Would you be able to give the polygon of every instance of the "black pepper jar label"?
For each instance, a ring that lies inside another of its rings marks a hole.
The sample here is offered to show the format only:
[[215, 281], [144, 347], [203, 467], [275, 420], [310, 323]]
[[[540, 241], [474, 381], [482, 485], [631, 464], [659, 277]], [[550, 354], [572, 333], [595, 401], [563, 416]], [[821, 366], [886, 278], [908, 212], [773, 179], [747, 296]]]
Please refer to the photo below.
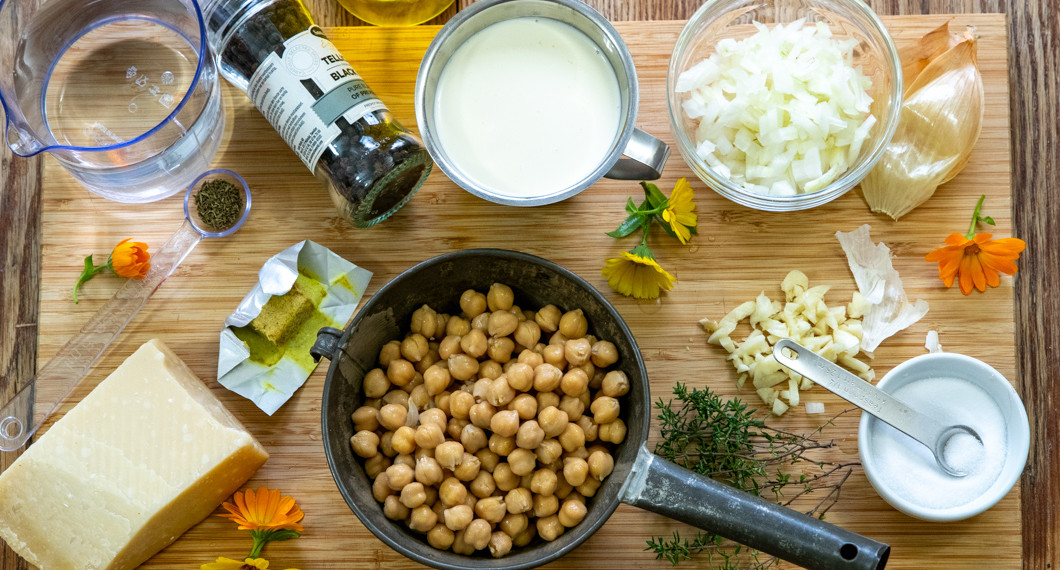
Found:
[[327, 147], [341, 132], [340, 119], [352, 124], [369, 113], [388, 110], [316, 25], [288, 39], [275, 51], [269, 54], [251, 77], [247, 93], [253, 103], [311, 171], [315, 170], [316, 164]]

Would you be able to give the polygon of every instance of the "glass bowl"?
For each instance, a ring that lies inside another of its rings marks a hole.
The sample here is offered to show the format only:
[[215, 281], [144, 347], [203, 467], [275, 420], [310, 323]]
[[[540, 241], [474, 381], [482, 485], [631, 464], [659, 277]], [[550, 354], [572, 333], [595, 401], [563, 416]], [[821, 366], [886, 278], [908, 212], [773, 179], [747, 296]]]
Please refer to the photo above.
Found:
[[[678, 149], [685, 161], [701, 180], [718, 193], [732, 201], [751, 208], [768, 211], [795, 211], [819, 206], [837, 198], [856, 186], [874, 166], [894, 133], [900, 114], [903, 90], [900, 60], [892, 39], [875, 13], [860, 0], [708, 0], [690, 18], [677, 40], [668, 68], [667, 85], [669, 114]], [[872, 81], [868, 94], [873, 100], [870, 110], [877, 120], [864, 143], [858, 157], [842, 175], [821, 190], [790, 196], [777, 196], [754, 192], [733, 181], [706, 163], [696, 152], [695, 132], [699, 121], [688, 118], [682, 106], [689, 94], [676, 92], [676, 82], [681, 73], [713, 54], [717, 43], [724, 38], [744, 39], [757, 32], [754, 21], [772, 27], [778, 24], [787, 24], [803, 17], [807, 24], [823, 22], [829, 26], [833, 38], [840, 40], [856, 39], [858, 43], [853, 49], [853, 65]]]

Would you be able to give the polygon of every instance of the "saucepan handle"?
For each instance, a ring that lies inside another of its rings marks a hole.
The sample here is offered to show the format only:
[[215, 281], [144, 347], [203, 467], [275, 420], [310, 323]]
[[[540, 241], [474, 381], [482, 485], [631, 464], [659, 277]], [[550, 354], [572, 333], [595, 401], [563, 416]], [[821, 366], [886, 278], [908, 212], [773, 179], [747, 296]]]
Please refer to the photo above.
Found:
[[610, 170], [605, 174], [605, 178], [624, 180], [654, 180], [660, 178], [666, 162], [670, 153], [670, 149], [666, 143], [642, 130], [634, 128], [633, 133], [623, 152], [625, 158], [620, 158]]
[[319, 362], [322, 358], [327, 358], [333, 360], [338, 356], [340, 349], [340, 343], [344, 330], [332, 327], [322, 327], [318, 332], [316, 340], [310, 349], [310, 353], [315, 362]]
[[887, 545], [771, 502], [694, 473], [656, 456], [642, 446], [621, 494], [623, 502], [693, 525], [763, 552], [813, 570], [874, 570], [884, 568], [891, 548]]

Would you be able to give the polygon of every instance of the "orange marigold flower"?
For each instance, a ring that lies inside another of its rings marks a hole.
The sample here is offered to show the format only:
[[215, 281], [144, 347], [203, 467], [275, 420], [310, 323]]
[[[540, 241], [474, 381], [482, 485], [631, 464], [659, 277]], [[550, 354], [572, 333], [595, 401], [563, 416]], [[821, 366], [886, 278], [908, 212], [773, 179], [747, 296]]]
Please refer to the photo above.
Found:
[[240, 530], [275, 530], [286, 529], [300, 532], [304, 529], [299, 523], [305, 515], [295, 503], [294, 499], [288, 496], [282, 496], [280, 491], [261, 487], [256, 492], [250, 488], [243, 492], [236, 492], [233, 497], [235, 504], [226, 501], [221, 505], [229, 513], [217, 515], [232, 520], [238, 524]]
[[150, 255], [147, 250], [149, 246], [142, 242], [132, 242], [130, 237], [117, 244], [111, 254], [109, 264], [114, 272], [122, 277], [143, 279], [150, 267]]
[[1023, 240], [1016, 238], [1007, 238], [992, 240], [992, 234], [983, 233], [968, 237], [959, 233], [952, 233], [945, 240], [946, 245], [931, 252], [924, 258], [930, 262], [938, 262], [939, 278], [950, 288], [956, 279], [964, 296], [970, 294], [973, 288], [985, 293], [986, 286], [997, 287], [1000, 283], [999, 273], [1014, 275], [1018, 269], [1015, 262], [1026, 246]]

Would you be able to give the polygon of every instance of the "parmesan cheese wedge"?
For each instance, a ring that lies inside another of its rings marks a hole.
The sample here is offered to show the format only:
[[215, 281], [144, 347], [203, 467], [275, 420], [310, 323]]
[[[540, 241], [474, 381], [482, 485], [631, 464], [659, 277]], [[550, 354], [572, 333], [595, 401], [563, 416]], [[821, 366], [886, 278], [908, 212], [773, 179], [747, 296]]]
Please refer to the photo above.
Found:
[[28, 562], [42, 569], [124, 569], [138, 566], [205, 517], [249, 479], [268, 458], [266, 451], [168, 347], [153, 339], [141, 347], [40, 438], [0, 476], [0, 537]]

